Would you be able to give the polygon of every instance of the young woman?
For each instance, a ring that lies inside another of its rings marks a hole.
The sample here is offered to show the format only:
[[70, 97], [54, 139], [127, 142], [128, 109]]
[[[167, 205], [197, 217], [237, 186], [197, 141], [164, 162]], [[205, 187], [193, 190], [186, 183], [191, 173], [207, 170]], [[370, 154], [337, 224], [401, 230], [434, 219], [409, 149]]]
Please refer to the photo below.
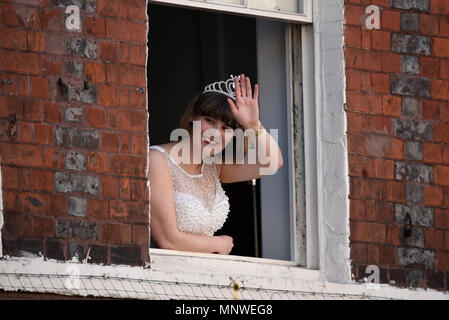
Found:
[[[244, 130], [255, 130], [256, 150], [260, 148], [271, 162], [278, 160], [274, 167], [277, 171], [283, 164], [281, 152], [276, 142], [263, 127], [259, 119], [258, 94], [259, 88], [256, 83], [253, 92], [249, 78], [242, 74], [225, 82], [211, 84], [195, 96], [182, 118], [180, 125], [189, 132], [190, 139], [150, 147], [149, 158], [149, 175], [151, 190], [151, 238], [160, 248], [195, 252], [229, 254], [233, 246], [233, 239], [228, 236], [214, 236], [215, 232], [221, 228], [225, 222], [229, 211], [229, 200], [220, 184], [252, 180], [261, 177], [261, 169], [268, 166], [265, 160], [248, 161], [248, 153], [245, 153], [243, 164], [214, 161], [214, 157], [232, 141], [233, 136], [229, 132], [238, 128]], [[174, 150], [188, 150], [184, 158], [188, 161], [177, 161], [173, 154]], [[200, 163], [194, 161], [194, 150], [200, 150], [201, 155]], [[193, 133], [195, 123], [202, 133], [196, 138]], [[219, 135], [210, 135], [211, 130]]]

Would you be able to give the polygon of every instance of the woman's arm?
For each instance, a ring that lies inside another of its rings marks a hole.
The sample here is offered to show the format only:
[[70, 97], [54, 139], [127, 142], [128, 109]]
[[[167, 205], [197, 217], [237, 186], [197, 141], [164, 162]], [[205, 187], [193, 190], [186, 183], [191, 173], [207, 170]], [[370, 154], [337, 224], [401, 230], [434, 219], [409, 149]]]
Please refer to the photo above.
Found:
[[169, 169], [166, 161], [163, 155], [157, 150], [150, 150], [149, 155], [149, 175], [151, 190], [151, 197], [150, 201], [151, 207], [151, 236], [161, 249], [166, 249], [195, 252], [212, 253], [229, 254], [233, 246], [232, 238], [227, 236], [206, 236], [194, 235], [179, 231], [177, 227], [176, 216], [173, 195], [173, 188]]

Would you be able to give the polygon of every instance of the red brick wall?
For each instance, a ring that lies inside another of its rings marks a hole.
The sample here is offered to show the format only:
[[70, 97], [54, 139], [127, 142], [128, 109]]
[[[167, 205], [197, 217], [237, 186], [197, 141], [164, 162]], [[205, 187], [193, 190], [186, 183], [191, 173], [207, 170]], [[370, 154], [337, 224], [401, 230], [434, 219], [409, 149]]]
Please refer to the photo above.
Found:
[[[350, 232], [352, 268], [356, 279], [370, 276], [366, 272], [367, 264], [380, 266], [380, 279], [382, 283], [394, 282], [398, 286], [415, 286], [449, 290], [449, 70], [449, 0], [411, 1], [384, 0], [345, 0], [345, 39], [346, 85], [349, 157], [350, 193]], [[380, 6], [380, 30], [369, 30], [365, 28], [365, 9], [371, 4]]]
[[[141, 265], [148, 260], [148, 193], [145, 174], [148, 139], [147, 132], [146, 87], [147, 29], [146, 0], [84, 0], [80, 1], [46, 0], [0, 0], [0, 150], [4, 208], [3, 254], [17, 256], [23, 251], [41, 253], [46, 257], [60, 260], [71, 259], [76, 252], [82, 260], [89, 251], [89, 262]], [[65, 4], [81, 3], [81, 32], [66, 29]]]

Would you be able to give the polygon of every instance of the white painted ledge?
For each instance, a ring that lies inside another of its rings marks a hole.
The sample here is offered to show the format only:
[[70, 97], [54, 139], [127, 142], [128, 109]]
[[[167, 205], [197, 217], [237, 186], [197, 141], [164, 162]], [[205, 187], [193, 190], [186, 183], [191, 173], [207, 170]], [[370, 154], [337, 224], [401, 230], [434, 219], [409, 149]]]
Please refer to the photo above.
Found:
[[70, 262], [45, 261], [41, 258], [19, 258], [3, 257], [0, 261], [0, 289], [7, 291], [16, 291], [20, 290], [29, 292], [52, 293], [75, 296], [86, 296], [143, 299], [217, 299], [221, 300], [232, 299], [282, 300], [287, 299], [315, 300], [336, 299], [416, 299], [449, 300], [449, 295], [437, 291], [420, 289], [414, 290], [396, 288], [388, 285], [378, 285], [354, 283], [334, 283], [322, 281], [320, 272], [301, 268], [273, 261], [251, 261], [247, 258], [239, 259], [225, 259], [203, 255], [194, 255], [177, 252], [152, 252], [151, 268], [123, 266], [107, 266]]

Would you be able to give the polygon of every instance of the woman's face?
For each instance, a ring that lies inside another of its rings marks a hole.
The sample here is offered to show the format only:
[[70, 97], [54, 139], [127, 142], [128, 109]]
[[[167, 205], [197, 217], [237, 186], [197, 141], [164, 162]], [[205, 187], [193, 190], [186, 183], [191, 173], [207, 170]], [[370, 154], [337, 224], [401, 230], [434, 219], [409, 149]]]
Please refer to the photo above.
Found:
[[232, 139], [233, 135], [233, 128], [227, 124], [218, 119], [206, 116], [200, 116], [195, 119], [196, 121], [200, 121], [201, 127], [201, 147], [202, 151], [206, 149], [210, 149], [210, 153], [206, 152], [211, 155], [218, 153], [225, 148]]

